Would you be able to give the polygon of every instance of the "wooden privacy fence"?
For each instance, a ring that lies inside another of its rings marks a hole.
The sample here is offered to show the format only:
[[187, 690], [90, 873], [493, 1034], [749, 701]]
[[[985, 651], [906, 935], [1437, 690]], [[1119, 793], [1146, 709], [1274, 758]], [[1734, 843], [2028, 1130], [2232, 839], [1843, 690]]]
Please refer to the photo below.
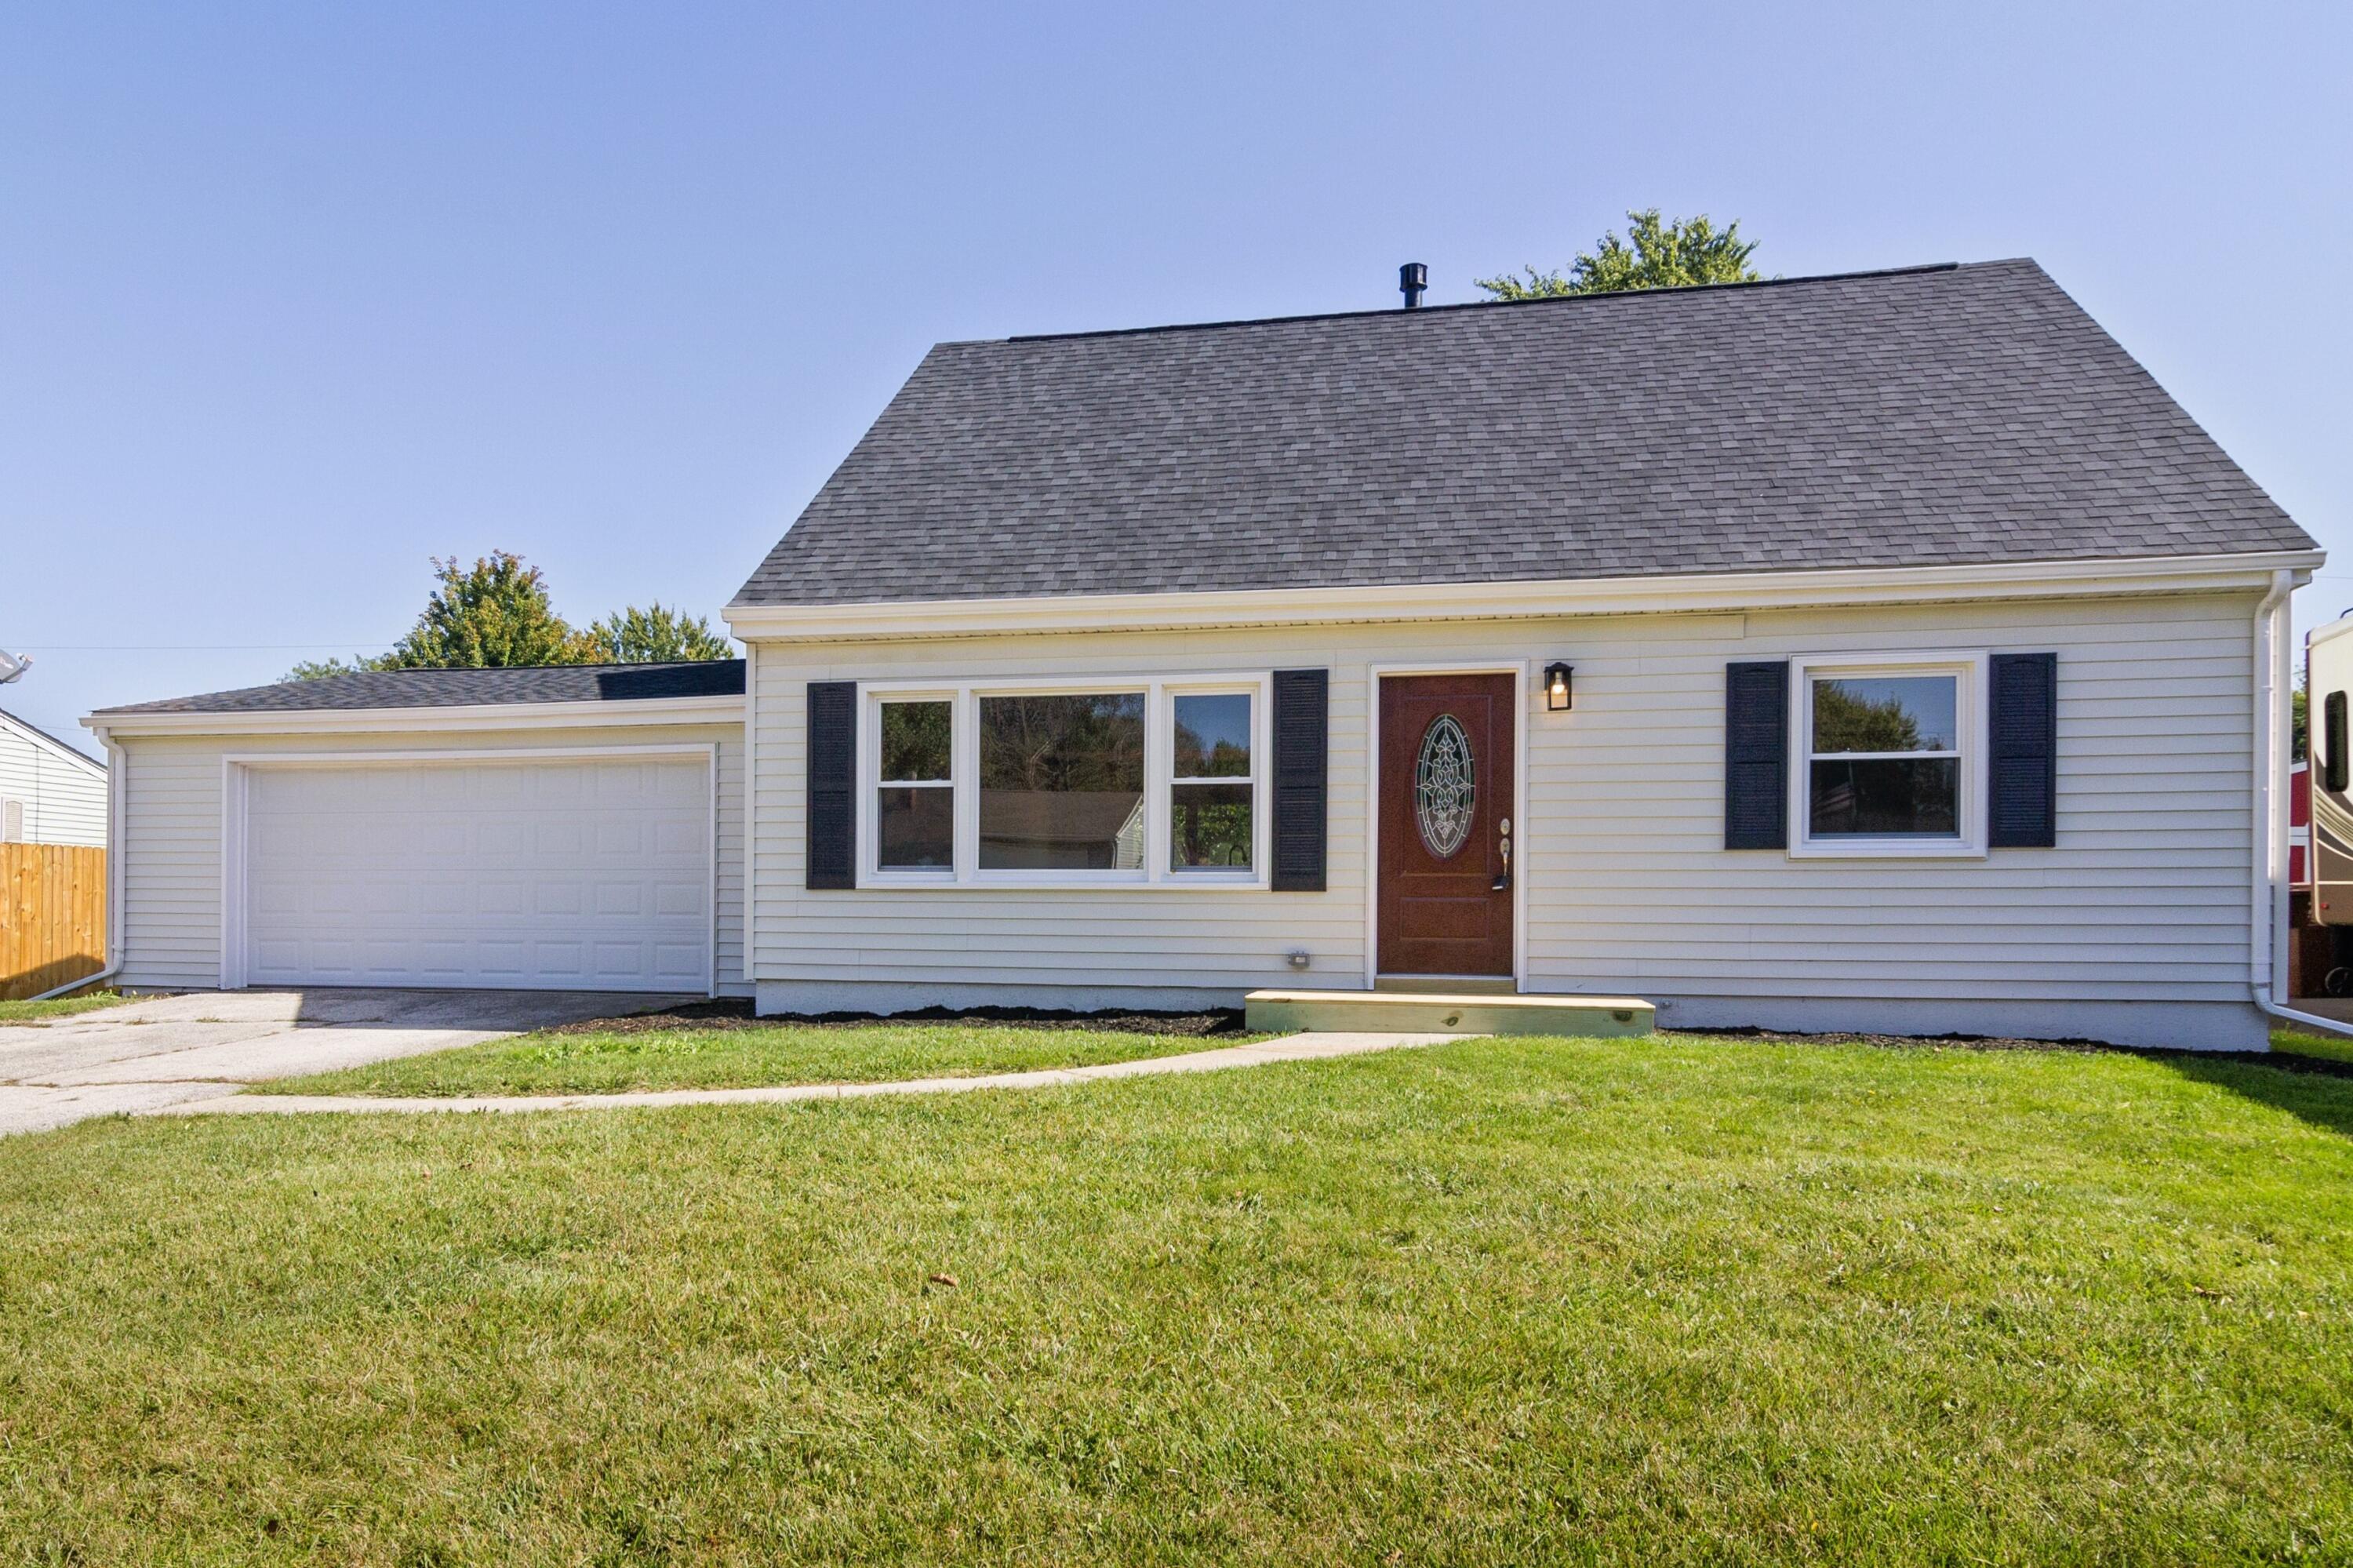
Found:
[[0, 1001], [26, 998], [103, 969], [105, 963], [107, 852], [100, 847], [0, 842]]

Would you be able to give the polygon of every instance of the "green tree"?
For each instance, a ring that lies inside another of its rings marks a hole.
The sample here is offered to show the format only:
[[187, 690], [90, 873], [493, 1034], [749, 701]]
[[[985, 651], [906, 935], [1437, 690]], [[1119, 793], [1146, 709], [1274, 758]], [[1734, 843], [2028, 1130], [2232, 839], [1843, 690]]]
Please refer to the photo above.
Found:
[[1814, 749], [1824, 752], [1906, 752], [1921, 749], [1919, 724], [1898, 694], [1874, 700], [1852, 690], [1844, 682], [1821, 681], [1814, 685]]
[[704, 618], [693, 617], [655, 602], [644, 609], [634, 607], [610, 614], [589, 628], [588, 634], [596, 641], [600, 662], [622, 663], [683, 662], [722, 660], [733, 656], [729, 638], [712, 631]]
[[602, 655], [595, 635], [574, 630], [554, 611], [541, 571], [507, 552], [494, 551], [466, 567], [456, 558], [432, 558], [438, 583], [414, 627], [391, 651], [375, 656], [303, 662], [290, 673], [288, 679], [312, 679], [360, 671], [431, 668], [540, 666], [596, 662]]
[[456, 557], [433, 562], [440, 582], [413, 630], [387, 655], [386, 668], [441, 668], [564, 665], [596, 662], [599, 650], [593, 635], [573, 630], [554, 610], [541, 570], [506, 552], [495, 551], [464, 569]]
[[1688, 219], [1662, 220], [1659, 208], [1629, 212], [1630, 240], [1621, 240], [1614, 231], [1606, 233], [1592, 253], [1579, 253], [1567, 271], [1542, 272], [1526, 266], [1524, 278], [1506, 275], [1474, 281], [1497, 301], [1513, 301], [1698, 285], [1761, 281], [1763, 275], [1748, 262], [1757, 242], [1741, 239], [1736, 220], [1718, 231], [1704, 214]]
[[337, 657], [322, 661], [304, 661], [294, 665], [283, 678], [288, 681], [304, 681], [316, 680], [385, 667], [382, 662], [382, 656], [356, 656], [348, 662]]

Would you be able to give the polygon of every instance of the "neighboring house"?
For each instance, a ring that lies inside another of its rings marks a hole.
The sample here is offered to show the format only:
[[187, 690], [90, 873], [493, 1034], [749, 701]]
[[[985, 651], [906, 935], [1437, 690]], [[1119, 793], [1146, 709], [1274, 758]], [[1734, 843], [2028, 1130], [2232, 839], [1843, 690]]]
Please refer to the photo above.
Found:
[[2031, 261], [1704, 289], [946, 344], [935, 347], [726, 610], [746, 666], [365, 675], [100, 713], [126, 810], [123, 982], [690, 985], [755, 993], [763, 1012], [982, 1004], [1199, 1006], [1264, 987], [1468, 986], [1650, 997], [1665, 1023], [2017, 1033], [2255, 1048], [2284, 962], [2286, 597], [2321, 552]]
[[107, 842], [107, 778], [105, 766], [8, 713], [0, 710], [0, 842], [26, 842], [104, 847]]

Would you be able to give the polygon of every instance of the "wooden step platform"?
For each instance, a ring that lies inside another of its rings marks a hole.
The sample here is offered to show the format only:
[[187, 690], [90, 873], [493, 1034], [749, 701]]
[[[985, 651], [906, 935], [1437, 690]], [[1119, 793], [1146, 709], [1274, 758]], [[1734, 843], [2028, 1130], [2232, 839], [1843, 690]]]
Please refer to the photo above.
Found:
[[1396, 991], [1272, 990], [1250, 992], [1246, 999], [1246, 1027], [1258, 1033], [1395, 1031], [1423, 1033], [1517, 1034], [1622, 1037], [1650, 1034], [1655, 1028], [1655, 1009], [1650, 1001], [1630, 998], [1557, 995], [1430, 994]]

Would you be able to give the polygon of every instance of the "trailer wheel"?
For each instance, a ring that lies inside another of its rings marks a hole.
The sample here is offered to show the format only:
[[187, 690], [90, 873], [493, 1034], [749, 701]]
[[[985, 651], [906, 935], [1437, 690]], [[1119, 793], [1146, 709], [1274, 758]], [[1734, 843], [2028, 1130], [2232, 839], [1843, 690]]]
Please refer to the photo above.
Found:
[[2353, 967], [2338, 966], [2328, 970], [2322, 982], [2322, 993], [2334, 999], [2353, 995]]

